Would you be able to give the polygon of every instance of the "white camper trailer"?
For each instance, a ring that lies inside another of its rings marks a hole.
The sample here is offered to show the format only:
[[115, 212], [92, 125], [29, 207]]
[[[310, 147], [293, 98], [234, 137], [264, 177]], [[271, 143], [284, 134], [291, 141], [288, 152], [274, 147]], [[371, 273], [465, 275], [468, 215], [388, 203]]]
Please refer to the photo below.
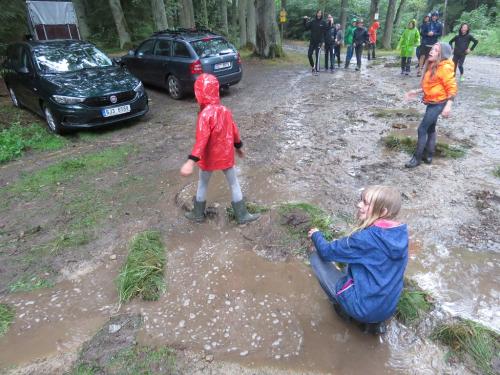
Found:
[[73, 4], [70, 0], [26, 0], [28, 25], [31, 36], [35, 40], [68, 39], [81, 40], [76, 13]]

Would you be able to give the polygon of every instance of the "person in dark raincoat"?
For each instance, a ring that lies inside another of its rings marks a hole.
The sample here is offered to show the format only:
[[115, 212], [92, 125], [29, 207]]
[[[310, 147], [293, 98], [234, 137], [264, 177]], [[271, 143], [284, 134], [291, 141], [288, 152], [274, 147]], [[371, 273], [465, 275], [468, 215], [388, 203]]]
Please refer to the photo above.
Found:
[[[326, 24], [323, 19], [322, 11], [318, 10], [314, 19], [310, 20], [306, 15], [303, 19], [304, 26], [306, 30], [310, 30], [311, 34], [310, 38], [310, 42], [308, 52], [308, 58], [314, 75], [319, 71], [319, 54], [321, 46], [324, 41], [324, 32], [326, 28]], [[315, 55], [315, 62], [312, 57], [314, 51]]]
[[[454, 36], [450, 41], [450, 45], [453, 49], [453, 44], [455, 44], [453, 51], [453, 61], [455, 65], [455, 73], [458, 66], [460, 73], [460, 81], [463, 81], [463, 77], [464, 71], [463, 66], [465, 59], [466, 55], [473, 51], [477, 45], [478, 41], [475, 37], [470, 34], [470, 26], [466, 23], [462, 23], [460, 27], [458, 35]], [[474, 44], [469, 48], [471, 42]]]
[[353, 47], [355, 51], [356, 59], [357, 63], [356, 70], [359, 71], [361, 67], [361, 61], [362, 53], [364, 48], [369, 42], [369, 37], [368, 32], [364, 26], [364, 21], [360, 18], [357, 23], [357, 26], [353, 33]]
[[328, 70], [329, 61], [330, 59], [330, 70], [333, 71], [335, 63], [334, 62], [334, 49], [336, 41], [337, 30], [334, 21], [333, 16], [329, 13], [327, 20], [324, 37], [325, 49], [325, 70]]
[[196, 98], [200, 106], [196, 127], [196, 141], [188, 158], [180, 170], [182, 176], [187, 176], [192, 174], [196, 162], [200, 169], [198, 186], [193, 210], [185, 215], [192, 221], [201, 222], [205, 221], [206, 195], [209, 181], [213, 171], [222, 170], [230, 187], [232, 198], [232, 205], [236, 219], [239, 224], [244, 224], [258, 219], [260, 215], [253, 215], [248, 213], [236, 174], [234, 156], [235, 149], [239, 156], [243, 158], [242, 144], [238, 128], [233, 119], [231, 111], [220, 103], [219, 90], [219, 82], [215, 76], [203, 73], [195, 81], [194, 89]]

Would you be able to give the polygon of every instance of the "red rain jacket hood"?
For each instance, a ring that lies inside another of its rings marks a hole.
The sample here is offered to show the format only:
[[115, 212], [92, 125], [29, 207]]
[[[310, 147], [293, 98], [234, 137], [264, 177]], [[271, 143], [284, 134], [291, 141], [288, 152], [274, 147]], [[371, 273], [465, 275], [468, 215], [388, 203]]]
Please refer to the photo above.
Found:
[[198, 160], [198, 164], [201, 169], [206, 171], [221, 170], [227, 169], [234, 166], [234, 147], [240, 148], [242, 144], [240, 138], [239, 131], [233, 120], [232, 114], [230, 110], [220, 104], [219, 89], [219, 82], [215, 76], [208, 74], [201, 74], [197, 79], [194, 86], [195, 95], [197, 100], [200, 105], [196, 128], [196, 141], [191, 153], [191, 158]]

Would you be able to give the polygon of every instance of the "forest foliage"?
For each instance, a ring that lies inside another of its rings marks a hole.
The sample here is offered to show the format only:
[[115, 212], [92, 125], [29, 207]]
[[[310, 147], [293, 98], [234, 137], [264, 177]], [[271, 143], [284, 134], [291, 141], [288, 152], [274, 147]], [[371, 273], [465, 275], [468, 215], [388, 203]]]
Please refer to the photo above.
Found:
[[[386, 16], [388, 4], [393, 2], [398, 12], [393, 22], [392, 47], [396, 44], [400, 35], [409, 21], [415, 18], [419, 23], [424, 15], [435, 10], [444, 13], [445, 0], [274, 0], [277, 16], [281, 7], [285, 7], [288, 13], [288, 19], [284, 29], [286, 38], [297, 39], [306, 39], [308, 35], [303, 28], [302, 21], [303, 16], [313, 16], [317, 8], [327, 13], [331, 13], [340, 24], [341, 3], [346, 4], [345, 12], [347, 20], [354, 16], [365, 18], [368, 25], [370, 5], [378, 4], [378, 12], [381, 25], [379, 32], [380, 37], [387, 25]], [[150, 35], [156, 30], [155, 17], [151, 0], [74, 0], [82, 4], [85, 13], [84, 19], [88, 27], [88, 40], [103, 48], [110, 50], [126, 47], [121, 43], [112, 10], [112, 3], [120, 3], [132, 46]], [[240, 25], [245, 23], [245, 12], [241, 13], [239, 7], [249, 1], [255, 4], [262, 0], [157, 0], [163, 2], [169, 29], [182, 26], [186, 4], [193, 8], [195, 26], [206, 27], [214, 31], [225, 35], [238, 46], [246, 43], [241, 43]], [[499, 23], [497, 19], [497, 11], [500, 6], [500, 0], [456, 0], [447, 2], [445, 23], [447, 32], [453, 33], [461, 22], [469, 22], [473, 31], [481, 40], [486, 39], [487, 43], [480, 43], [477, 52], [495, 55], [499, 48]], [[9, 42], [20, 39], [27, 33], [25, 4], [25, 0], [0, 0], [0, 44], [4, 45]]]

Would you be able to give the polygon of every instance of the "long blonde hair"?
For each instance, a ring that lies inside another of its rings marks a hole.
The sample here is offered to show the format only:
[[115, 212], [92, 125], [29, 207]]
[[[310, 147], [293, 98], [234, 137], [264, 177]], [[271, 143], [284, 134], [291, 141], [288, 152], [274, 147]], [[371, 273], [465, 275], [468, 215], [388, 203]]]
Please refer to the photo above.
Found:
[[[434, 78], [435, 75], [439, 64], [444, 59], [442, 55], [442, 49], [440, 44], [440, 46], [438, 56], [436, 60], [432, 62], [429, 62], [428, 57], [426, 60], [424, 65], [423, 70], [424, 73], [422, 75], [421, 82], [423, 81], [428, 70], [430, 70], [431, 71], [430, 78]], [[441, 43], [437, 43], [435, 44], [439, 44]]]
[[396, 188], [388, 186], [376, 185], [372, 185], [365, 188], [361, 193], [361, 200], [369, 205], [370, 214], [363, 220], [358, 220], [357, 224], [352, 233], [362, 230], [372, 225], [377, 219], [394, 219], [399, 213], [401, 206], [401, 194]]

